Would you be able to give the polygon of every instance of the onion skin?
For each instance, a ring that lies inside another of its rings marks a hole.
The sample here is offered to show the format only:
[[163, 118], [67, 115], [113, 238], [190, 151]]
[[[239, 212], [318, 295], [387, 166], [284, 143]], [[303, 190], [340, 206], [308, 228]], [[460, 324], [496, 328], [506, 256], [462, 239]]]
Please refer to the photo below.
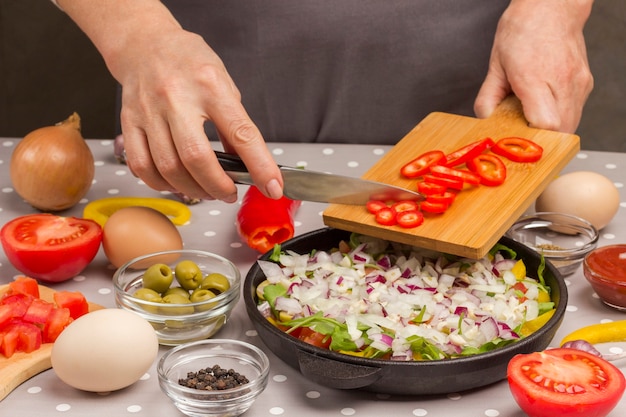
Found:
[[79, 202], [86, 194], [91, 186], [95, 173], [94, 158], [81, 133], [80, 118], [78, 113], [74, 113], [65, 120], [53, 126], [42, 127], [27, 134], [16, 147], [11, 157], [10, 166], [10, 174], [14, 189], [24, 200], [34, 207], [45, 212], [54, 212], [70, 208]]

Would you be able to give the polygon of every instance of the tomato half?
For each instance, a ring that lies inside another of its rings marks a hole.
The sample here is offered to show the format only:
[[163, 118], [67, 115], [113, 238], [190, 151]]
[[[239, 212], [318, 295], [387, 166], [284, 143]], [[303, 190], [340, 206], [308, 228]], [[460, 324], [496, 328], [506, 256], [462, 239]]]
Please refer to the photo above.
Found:
[[82, 271], [94, 258], [100, 246], [102, 238], [102, 229], [95, 221], [71, 217], [65, 217], [49, 214], [33, 214], [15, 218], [4, 225], [0, 231], [0, 240], [7, 257], [14, 267], [24, 274], [43, 281], [54, 282], [60, 282], [72, 278]]
[[617, 405], [626, 388], [626, 379], [620, 370], [602, 358], [581, 350], [565, 348], [557, 348], [533, 353], [516, 355], [508, 364], [507, 377], [512, 394], [519, 406], [531, 417], [568, 417], [572, 416], [604, 417]]
[[331, 337], [315, 331], [307, 327], [303, 327], [297, 338], [311, 345], [326, 349], [330, 346], [331, 341]]
[[404, 165], [401, 169], [401, 174], [408, 178], [416, 178], [428, 172], [430, 167], [437, 164], [445, 162], [446, 156], [441, 150], [434, 150], [426, 152]]
[[488, 186], [496, 186], [501, 185], [505, 181], [507, 173], [506, 167], [500, 158], [492, 154], [481, 154], [467, 162], [467, 166], [471, 171], [476, 173], [480, 178], [481, 184]]
[[525, 138], [513, 137], [509, 137], [507, 138], [503, 138], [499, 140], [491, 147], [491, 151], [496, 154], [505, 157], [510, 160], [516, 162], [535, 162], [542, 158], [543, 149], [541, 146]]

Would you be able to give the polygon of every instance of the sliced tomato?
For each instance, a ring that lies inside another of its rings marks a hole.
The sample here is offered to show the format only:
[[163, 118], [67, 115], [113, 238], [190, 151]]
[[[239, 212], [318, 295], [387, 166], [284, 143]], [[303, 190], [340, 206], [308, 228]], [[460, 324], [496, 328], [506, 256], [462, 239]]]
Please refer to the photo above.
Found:
[[417, 188], [419, 192], [426, 195], [439, 194], [444, 193], [447, 189], [446, 185], [435, 184], [424, 181], [420, 182], [419, 181]]
[[0, 334], [0, 353], [7, 358], [10, 358], [16, 352], [19, 339], [19, 332], [15, 331], [11, 331], [9, 328], [10, 324], [8, 324]]
[[58, 308], [66, 308], [69, 310], [71, 319], [76, 319], [89, 312], [89, 305], [85, 297], [81, 292], [75, 291], [58, 291], [54, 293], [53, 298]]
[[401, 174], [408, 178], [415, 178], [426, 174], [431, 166], [445, 162], [446, 158], [445, 154], [439, 150], [434, 150], [426, 152], [404, 165], [401, 169]]
[[39, 286], [37, 280], [33, 278], [24, 276], [20, 276], [13, 281], [9, 283], [9, 293], [14, 293], [25, 294], [31, 296], [38, 299], [40, 295], [39, 290]]
[[606, 416], [617, 405], [626, 388], [626, 380], [621, 371], [613, 365], [602, 358], [581, 350], [566, 348], [557, 348], [544, 351], [518, 355], [512, 358], [508, 364], [507, 377], [510, 389], [516, 401], [522, 410], [532, 417]]
[[444, 193], [427, 195], [426, 200], [432, 203], [442, 203], [447, 205], [451, 205], [456, 197], [457, 194], [453, 192], [449, 191], [445, 191], [443, 192]]
[[438, 214], [444, 213], [449, 207], [449, 205], [444, 203], [438, 202], [434, 202], [426, 200], [420, 203], [420, 207], [421, 211], [429, 213]]
[[387, 207], [380, 210], [375, 214], [375, 218], [376, 222], [382, 225], [389, 226], [394, 226], [397, 222], [396, 217], [397, 213], [392, 207]]
[[0, 305], [7, 305], [11, 307], [12, 317], [21, 318], [25, 314], [28, 309], [34, 298], [32, 296], [25, 294], [15, 293], [17, 294], [6, 294], [0, 301]]
[[366, 204], [366, 208], [370, 214], [376, 214], [380, 209], [388, 207], [388, 205], [385, 201], [379, 200], [369, 200]]
[[505, 181], [507, 174], [506, 166], [498, 156], [491, 154], [481, 154], [467, 162], [467, 168], [476, 173], [480, 178], [480, 183], [487, 186], [496, 186], [501, 185]]
[[476, 174], [468, 170], [452, 168], [440, 165], [430, 167], [430, 172], [435, 176], [441, 177], [453, 180], [460, 180], [464, 183], [474, 185], [480, 185], [480, 177]]
[[493, 146], [494, 142], [491, 138], [484, 138], [457, 149], [457, 150], [446, 155], [446, 159], [444, 165], [448, 167], [453, 167], [460, 166], [476, 156], [482, 153]]
[[29, 277], [50, 282], [59, 282], [72, 278], [82, 271], [94, 258], [100, 246], [102, 238], [102, 229], [95, 221], [71, 217], [63, 217], [50, 214], [33, 214], [16, 218], [5, 224], [0, 231], [0, 240], [7, 257], [14, 267]]
[[[0, 330], [5, 325], [10, 322], [10, 321], [13, 317], [13, 314], [12, 309], [10, 305], [9, 305], [4, 304], [0, 305]], [[1, 340], [0, 338], [0, 342], [1, 344]]]
[[463, 181], [459, 179], [454, 179], [446, 178], [429, 174], [423, 176], [425, 183], [433, 184], [443, 186], [450, 189], [459, 190], [459, 191], [463, 189], [464, 185]]
[[491, 147], [491, 151], [496, 154], [505, 157], [510, 160], [516, 162], [535, 162], [541, 159], [543, 151], [542, 147], [534, 142], [524, 138], [516, 137], [507, 137], [499, 140]]
[[307, 327], [303, 327], [298, 336], [299, 339], [311, 345], [326, 349], [330, 346], [331, 341], [331, 337], [315, 331], [312, 329]]
[[402, 200], [395, 203], [390, 206], [396, 211], [394, 212], [399, 213], [405, 211], [413, 210], [417, 210], [419, 209], [419, 205], [416, 201], [410, 200]]
[[424, 217], [422, 212], [417, 209], [408, 209], [410, 210], [405, 210], [397, 213], [396, 220], [398, 225], [404, 228], [412, 228], [416, 227], [420, 225], [424, 222]]

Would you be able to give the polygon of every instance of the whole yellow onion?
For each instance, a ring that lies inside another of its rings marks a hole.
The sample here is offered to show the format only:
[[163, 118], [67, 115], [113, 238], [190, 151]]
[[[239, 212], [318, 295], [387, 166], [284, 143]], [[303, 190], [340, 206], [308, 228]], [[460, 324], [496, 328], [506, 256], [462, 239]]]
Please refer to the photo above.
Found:
[[88, 191], [93, 181], [95, 168], [93, 156], [81, 133], [80, 116], [74, 112], [69, 118], [53, 126], [48, 126], [37, 129], [27, 134], [16, 147], [11, 157], [10, 166], [10, 174], [14, 189], [23, 199], [37, 209], [44, 211], [60, 211], [74, 206]]

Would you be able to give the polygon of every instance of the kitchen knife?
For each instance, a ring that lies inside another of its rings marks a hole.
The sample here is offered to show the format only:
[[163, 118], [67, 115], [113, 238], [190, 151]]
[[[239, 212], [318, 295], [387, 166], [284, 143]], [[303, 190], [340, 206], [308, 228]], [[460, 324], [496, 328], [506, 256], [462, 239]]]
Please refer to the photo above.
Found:
[[[347, 176], [337, 175], [279, 165], [283, 178], [284, 185], [283, 192], [285, 196], [291, 199], [316, 202], [360, 205], [364, 205], [370, 200], [410, 200], [421, 201], [425, 199], [422, 194], [402, 188], [390, 185]], [[218, 160], [225, 171], [236, 183], [253, 185], [253, 181], [242, 160], [237, 156], [223, 152], [215, 151]]]

